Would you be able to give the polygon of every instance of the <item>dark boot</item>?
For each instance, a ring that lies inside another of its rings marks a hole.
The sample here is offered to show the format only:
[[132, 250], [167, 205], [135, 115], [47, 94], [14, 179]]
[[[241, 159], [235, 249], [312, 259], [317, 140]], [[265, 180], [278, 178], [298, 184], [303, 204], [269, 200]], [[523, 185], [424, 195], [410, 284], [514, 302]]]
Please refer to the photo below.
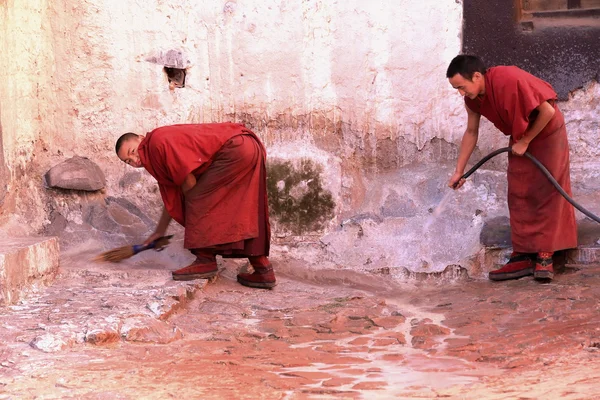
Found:
[[276, 285], [276, 280], [272, 265], [271, 264], [266, 256], [252, 256], [248, 258], [254, 270], [253, 274], [247, 273], [241, 273], [236, 276], [239, 283], [247, 287], [271, 289]]
[[535, 255], [513, 252], [507, 264], [505, 264], [502, 268], [489, 272], [489, 280], [499, 281], [513, 279], [515, 279], [534, 274], [534, 264], [533, 259]]
[[215, 256], [211, 251], [200, 249], [192, 249], [191, 252], [196, 256], [196, 260], [191, 264], [185, 267], [172, 272], [173, 280], [184, 281], [198, 279], [206, 279], [214, 277], [218, 273], [218, 269]]
[[552, 280], [554, 275], [553, 262], [553, 252], [539, 252], [537, 256], [534, 274], [534, 279], [547, 282]]

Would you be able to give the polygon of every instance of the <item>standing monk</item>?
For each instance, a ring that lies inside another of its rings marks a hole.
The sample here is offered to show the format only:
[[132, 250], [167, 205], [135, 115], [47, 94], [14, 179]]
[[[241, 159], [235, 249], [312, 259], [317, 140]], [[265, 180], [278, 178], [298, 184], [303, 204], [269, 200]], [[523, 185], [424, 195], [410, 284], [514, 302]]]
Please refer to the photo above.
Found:
[[555, 251], [577, 247], [577, 236], [574, 209], [559, 193], [532, 161], [522, 156], [527, 150], [546, 167], [566, 192], [571, 196], [569, 161], [569, 149], [564, 119], [556, 103], [558, 97], [550, 84], [514, 66], [498, 66], [487, 69], [478, 57], [460, 54], [452, 60], [447, 71], [449, 82], [464, 98], [468, 118], [467, 127], [461, 143], [456, 169], [449, 182], [449, 187], [458, 188], [465, 184], [461, 177], [477, 142], [481, 114], [492, 122], [501, 132], [510, 137], [509, 142], [511, 149], [508, 160], [508, 201], [513, 251], [507, 265], [489, 273], [490, 280], [502, 280], [513, 279], [533, 274], [536, 280], [551, 280], [554, 275], [552, 257]]
[[164, 235], [172, 218], [185, 227], [184, 247], [197, 257], [193, 263], [172, 273], [173, 280], [188, 280], [214, 277], [218, 271], [215, 255], [238, 258], [247, 257], [254, 269], [254, 273], [239, 273], [236, 278], [242, 285], [260, 288], [273, 288], [276, 282], [272, 266], [268, 259], [270, 243], [270, 230], [266, 189], [266, 151], [258, 137], [243, 125], [231, 123], [185, 124], [160, 127], [143, 136], [132, 133], [123, 134], [116, 143], [116, 153], [122, 161], [136, 168], [144, 167], [158, 182], [164, 206], [159, 222], [154, 233], [147, 239], [146, 244]]

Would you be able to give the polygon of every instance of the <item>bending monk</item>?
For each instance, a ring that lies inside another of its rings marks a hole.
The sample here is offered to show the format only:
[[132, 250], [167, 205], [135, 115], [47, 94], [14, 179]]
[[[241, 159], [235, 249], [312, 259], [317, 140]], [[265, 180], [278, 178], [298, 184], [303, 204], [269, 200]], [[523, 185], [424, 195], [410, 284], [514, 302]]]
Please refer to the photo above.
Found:
[[456, 169], [449, 181], [449, 187], [460, 188], [465, 181], [460, 179], [477, 142], [481, 114], [491, 121], [501, 132], [510, 137], [511, 152], [508, 158], [508, 202], [513, 252], [507, 264], [501, 268], [489, 273], [490, 280], [505, 280], [530, 275], [539, 280], [551, 280], [554, 274], [552, 256], [555, 251], [577, 247], [576, 221], [573, 208], [560, 194], [532, 161], [522, 156], [527, 150], [546, 167], [566, 192], [571, 195], [568, 139], [563, 116], [556, 103], [558, 97], [550, 84], [514, 66], [498, 66], [487, 69], [478, 57], [460, 54], [452, 60], [447, 71], [449, 82], [464, 98], [468, 118], [467, 125], [461, 144]]
[[277, 281], [268, 258], [270, 243], [270, 230], [266, 189], [266, 150], [257, 136], [241, 124], [227, 123], [209, 124], [187, 124], [160, 127], [143, 136], [132, 133], [123, 134], [116, 143], [116, 153], [122, 161], [136, 168], [144, 168], [157, 180], [164, 206], [156, 231], [144, 243], [149, 243], [165, 234], [172, 218], [185, 227], [184, 247], [197, 257], [193, 263], [172, 273], [173, 280], [188, 280], [214, 277], [218, 271], [215, 255], [236, 258], [247, 257], [254, 270], [253, 274], [241, 273], [236, 276], [241, 285], [260, 288], [273, 288]]

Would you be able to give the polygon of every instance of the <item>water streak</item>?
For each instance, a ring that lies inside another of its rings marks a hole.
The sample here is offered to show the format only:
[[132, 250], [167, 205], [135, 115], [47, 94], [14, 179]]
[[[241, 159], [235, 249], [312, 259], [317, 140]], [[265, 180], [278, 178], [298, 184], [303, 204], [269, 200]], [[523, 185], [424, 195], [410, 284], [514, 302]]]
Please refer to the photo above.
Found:
[[440, 216], [443, 211], [454, 193], [453, 191], [447, 191], [447, 192], [428, 218], [424, 225], [424, 230], [428, 232], [432, 223]]

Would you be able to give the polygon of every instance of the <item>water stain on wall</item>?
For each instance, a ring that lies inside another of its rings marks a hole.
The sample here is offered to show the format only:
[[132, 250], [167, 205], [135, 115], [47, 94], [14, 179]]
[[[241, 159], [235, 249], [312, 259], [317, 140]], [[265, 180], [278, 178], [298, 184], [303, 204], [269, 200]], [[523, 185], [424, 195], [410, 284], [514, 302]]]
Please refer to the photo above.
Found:
[[269, 199], [270, 215], [280, 227], [290, 231], [295, 234], [318, 231], [324, 228], [324, 224], [334, 216], [335, 203], [330, 192], [325, 189], [322, 184], [322, 167], [308, 159], [302, 159], [295, 163], [271, 159], [267, 166], [267, 188]]

